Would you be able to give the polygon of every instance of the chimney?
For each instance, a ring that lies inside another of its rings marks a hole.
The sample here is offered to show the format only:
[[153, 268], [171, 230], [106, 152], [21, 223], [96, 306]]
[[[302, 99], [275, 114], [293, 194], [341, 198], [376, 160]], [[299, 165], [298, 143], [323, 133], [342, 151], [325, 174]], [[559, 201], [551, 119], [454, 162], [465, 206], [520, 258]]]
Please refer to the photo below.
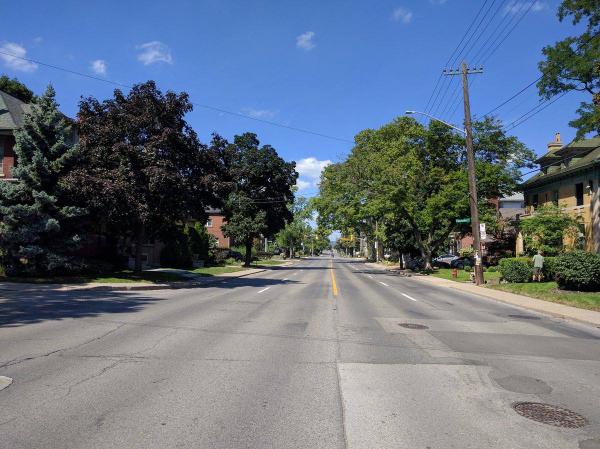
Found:
[[563, 147], [563, 143], [561, 141], [561, 136], [559, 132], [557, 132], [553, 141], [547, 144], [548, 152], [553, 152]]

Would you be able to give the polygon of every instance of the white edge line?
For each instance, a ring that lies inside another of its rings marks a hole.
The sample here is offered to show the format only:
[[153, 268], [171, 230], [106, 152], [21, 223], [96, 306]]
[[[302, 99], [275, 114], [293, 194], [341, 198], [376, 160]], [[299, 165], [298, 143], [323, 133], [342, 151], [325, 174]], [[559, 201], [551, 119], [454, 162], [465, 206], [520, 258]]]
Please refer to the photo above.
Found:
[[408, 295], [404, 293], [401, 293], [402, 295], [411, 300], [415, 302], [417, 302], [417, 300]]
[[369, 278], [373, 279], [373, 276], [372, 275], [368, 275]]
[[387, 287], [389, 287], [389, 285], [383, 282], [379, 281], [379, 283]]
[[258, 293], [261, 293], [271, 288], [270, 286], [268, 287], [267, 287], [259, 291]]

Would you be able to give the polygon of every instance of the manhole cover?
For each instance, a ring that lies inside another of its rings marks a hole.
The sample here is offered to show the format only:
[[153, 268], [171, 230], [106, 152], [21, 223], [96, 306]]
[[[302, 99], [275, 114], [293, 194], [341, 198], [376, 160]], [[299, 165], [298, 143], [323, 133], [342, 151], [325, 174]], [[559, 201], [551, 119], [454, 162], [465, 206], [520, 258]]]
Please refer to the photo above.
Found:
[[582, 416], [570, 410], [561, 407], [543, 403], [525, 402], [515, 402], [512, 406], [520, 415], [538, 422], [560, 427], [573, 428], [579, 428], [587, 425], [587, 420]]
[[424, 325], [412, 323], [399, 323], [399, 326], [410, 329], [421, 330], [425, 329], [429, 329], [429, 327]]
[[535, 316], [527, 315], [511, 314], [513, 315], [508, 315], [509, 317], [519, 319], [535, 320], [539, 320], [542, 318]]

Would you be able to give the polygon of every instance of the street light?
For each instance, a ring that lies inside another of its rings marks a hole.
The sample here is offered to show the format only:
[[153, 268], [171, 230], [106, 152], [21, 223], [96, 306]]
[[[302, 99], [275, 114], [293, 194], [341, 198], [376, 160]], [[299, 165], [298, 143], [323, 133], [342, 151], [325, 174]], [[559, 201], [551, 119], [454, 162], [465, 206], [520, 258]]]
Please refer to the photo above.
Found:
[[484, 282], [482, 265], [481, 264], [481, 240], [478, 210], [475, 165], [473, 147], [472, 134], [470, 122], [470, 113], [466, 102], [465, 111], [465, 122], [466, 128], [462, 129], [424, 112], [409, 110], [405, 112], [408, 115], [419, 114], [444, 124], [451, 128], [460, 132], [466, 137], [467, 158], [468, 166], [469, 190], [472, 232], [475, 251], [475, 281], [478, 286]]

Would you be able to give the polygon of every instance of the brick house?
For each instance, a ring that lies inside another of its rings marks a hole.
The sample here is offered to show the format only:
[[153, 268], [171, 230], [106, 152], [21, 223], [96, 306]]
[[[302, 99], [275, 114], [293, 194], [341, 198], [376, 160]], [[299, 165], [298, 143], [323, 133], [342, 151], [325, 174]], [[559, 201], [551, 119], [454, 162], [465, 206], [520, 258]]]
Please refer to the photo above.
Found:
[[217, 239], [217, 248], [230, 248], [230, 238], [225, 236], [222, 230], [222, 226], [226, 223], [224, 213], [219, 209], [210, 208], [206, 210], [208, 217], [206, 225], [207, 232], [212, 235]]
[[15, 142], [14, 131], [22, 126], [24, 114], [31, 111], [31, 106], [24, 102], [0, 90], [0, 179], [5, 180], [13, 180], [11, 172], [16, 162], [13, 149]]

